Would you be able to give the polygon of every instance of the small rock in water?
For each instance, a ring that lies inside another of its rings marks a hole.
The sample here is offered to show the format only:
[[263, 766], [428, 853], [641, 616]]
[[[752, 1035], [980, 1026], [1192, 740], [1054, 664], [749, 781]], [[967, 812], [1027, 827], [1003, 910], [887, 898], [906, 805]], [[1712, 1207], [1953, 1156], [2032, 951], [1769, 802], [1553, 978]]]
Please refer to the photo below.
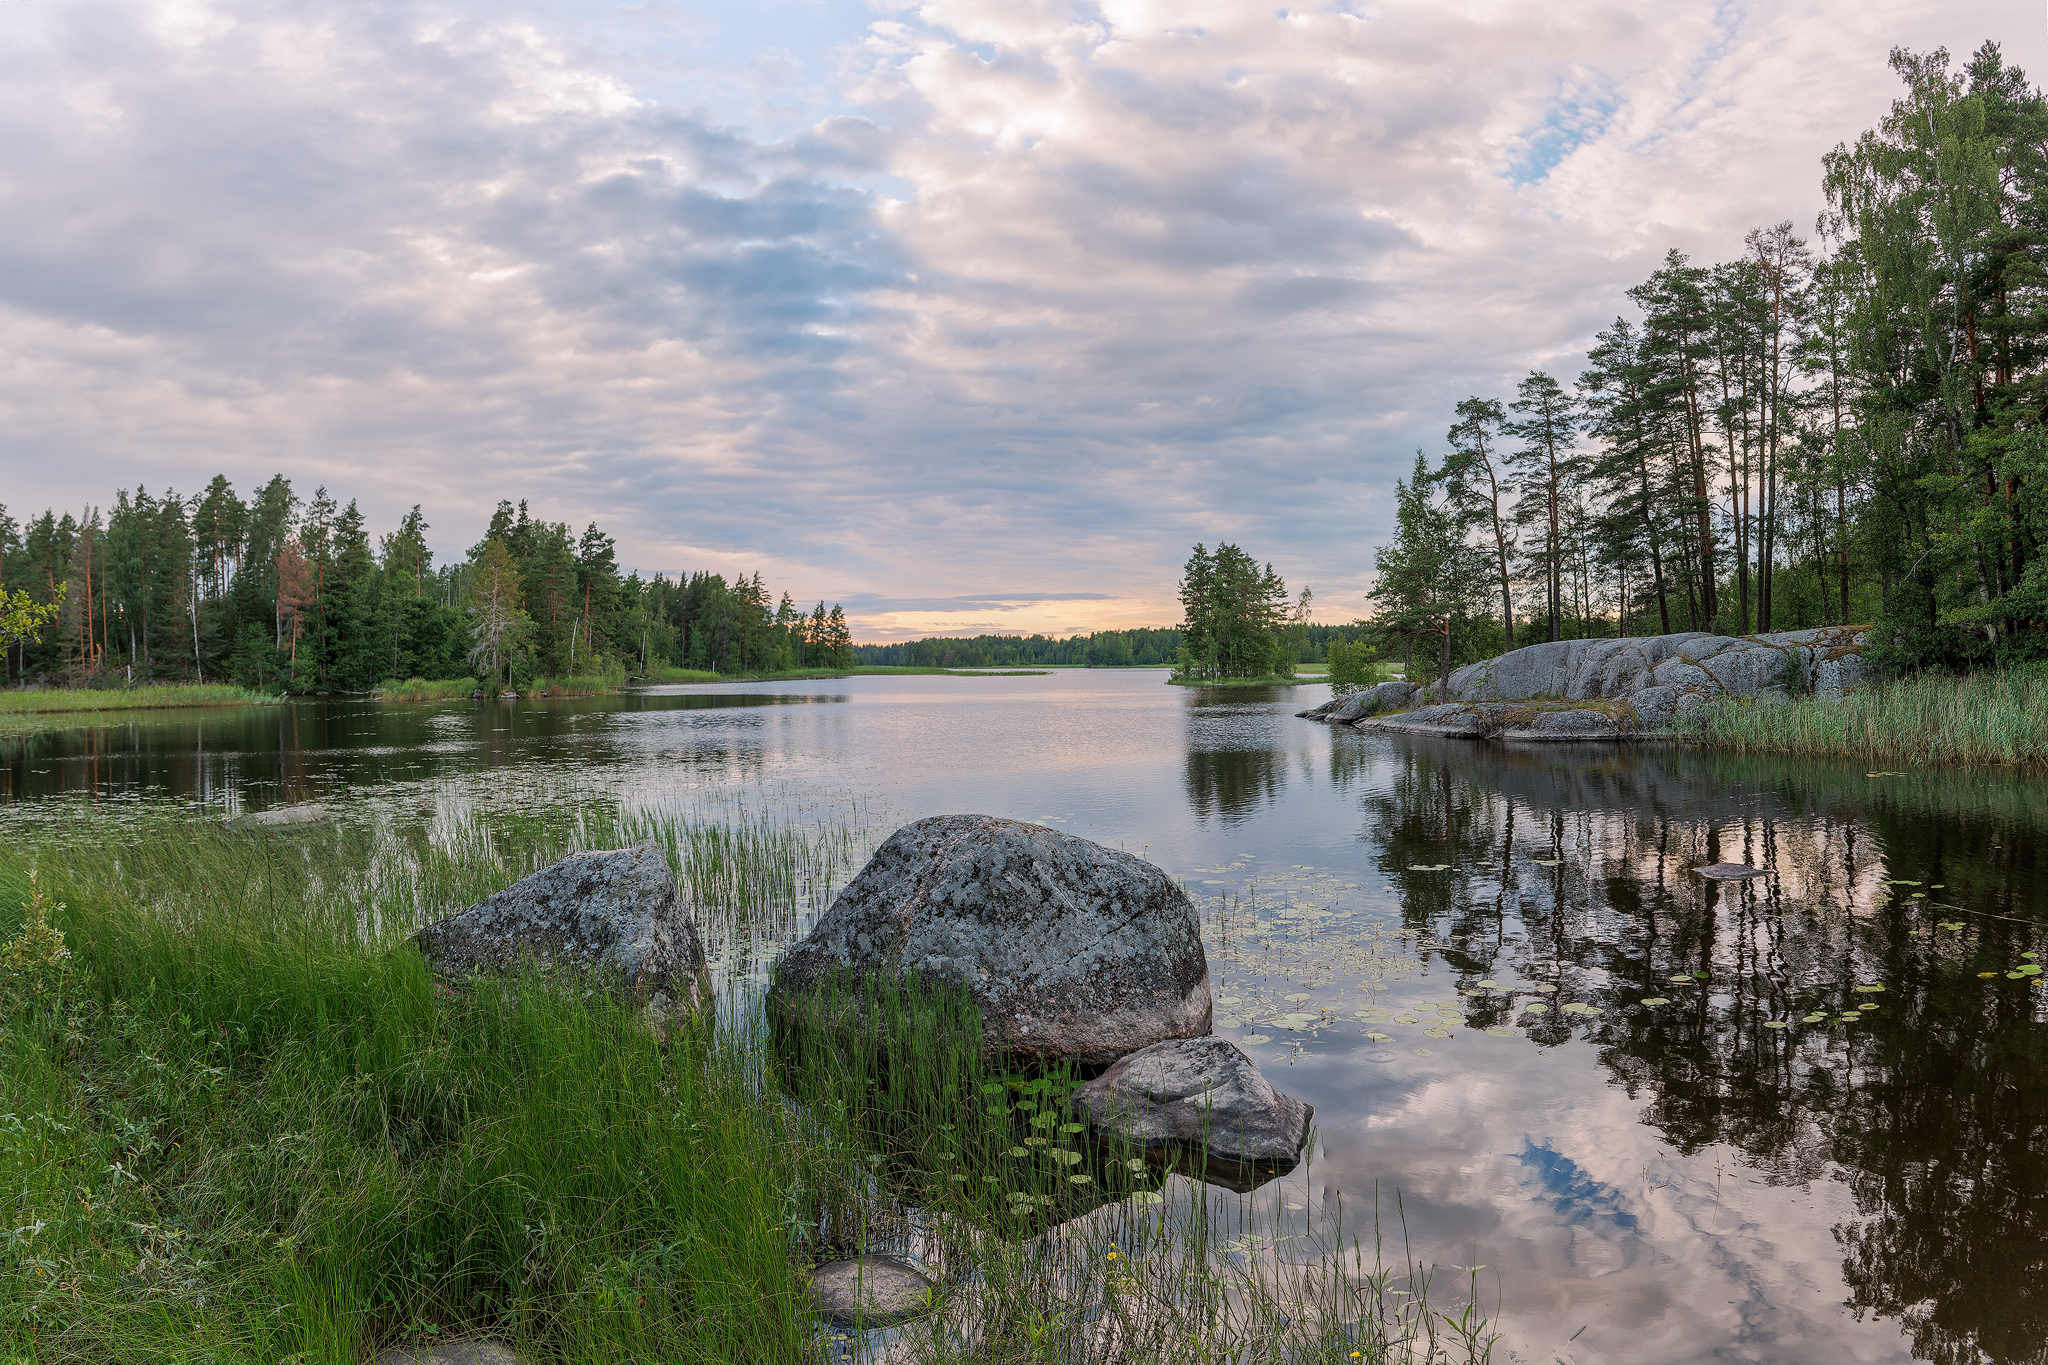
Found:
[[309, 803], [244, 813], [227, 819], [223, 822], [227, 829], [238, 831], [286, 827], [317, 822], [326, 818], [328, 813], [322, 805]]
[[1296, 1166], [1313, 1110], [1306, 1103], [1275, 1090], [1248, 1056], [1227, 1040], [1210, 1037], [1162, 1042], [1124, 1057], [1099, 1077], [1074, 1091], [1073, 1101], [1098, 1132], [1142, 1146], [1180, 1149], [1202, 1156], [1201, 1178], [1236, 1189], [1249, 1189]]
[[457, 914], [423, 928], [413, 938], [437, 970], [450, 974], [513, 969], [529, 956], [543, 966], [579, 968], [612, 978], [645, 1004], [659, 1026], [672, 1010], [692, 1010], [711, 999], [711, 983], [701, 942], [666, 857], [658, 846], [649, 842], [632, 849], [575, 853]]
[[1711, 880], [1737, 880], [1770, 875], [1769, 871], [1741, 864], [1723, 862], [1699, 866], [1693, 869], [1698, 875]]
[[493, 1340], [421, 1344], [392, 1348], [381, 1352], [375, 1357], [374, 1365], [522, 1365], [520, 1357], [508, 1346]]
[[892, 1325], [927, 1312], [933, 1305], [934, 1282], [902, 1259], [881, 1255], [864, 1255], [819, 1265], [812, 1273], [809, 1289], [814, 1310], [831, 1325], [842, 1327], [878, 1327]]

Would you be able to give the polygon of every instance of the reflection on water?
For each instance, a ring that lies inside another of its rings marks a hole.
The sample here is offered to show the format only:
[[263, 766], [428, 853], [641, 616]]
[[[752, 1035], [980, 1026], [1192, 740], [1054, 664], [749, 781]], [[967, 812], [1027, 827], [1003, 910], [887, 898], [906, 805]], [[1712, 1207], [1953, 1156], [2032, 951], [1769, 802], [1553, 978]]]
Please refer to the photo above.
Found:
[[[389, 706], [334, 700], [263, 709], [178, 713], [0, 745], [0, 829], [21, 829], [99, 811], [204, 805], [210, 814], [304, 800], [427, 822], [454, 805], [623, 812], [709, 796], [758, 815], [792, 792], [851, 818], [869, 844], [915, 816], [965, 810], [1033, 819], [1145, 855], [1187, 879], [1209, 927], [1220, 1033], [1243, 1041], [1275, 1083], [1315, 1105], [1319, 1138], [1306, 1165], [1256, 1196], [1312, 1215], [1338, 1196], [1402, 1219], [1419, 1253], [1497, 1277], [1503, 1344], [1523, 1360], [2048, 1361], [2048, 1115], [2038, 929], [2044, 906], [2041, 784], [2022, 778], [1739, 759], [1672, 749], [1517, 748], [1362, 735], [1291, 718], [1321, 691], [1166, 688], [1157, 673], [1086, 672], [1028, 679], [881, 678], [656, 692], [631, 697]], [[1690, 869], [1722, 860], [1768, 869], [1768, 878], [1714, 884]], [[804, 928], [795, 911], [762, 918], [785, 940]]]

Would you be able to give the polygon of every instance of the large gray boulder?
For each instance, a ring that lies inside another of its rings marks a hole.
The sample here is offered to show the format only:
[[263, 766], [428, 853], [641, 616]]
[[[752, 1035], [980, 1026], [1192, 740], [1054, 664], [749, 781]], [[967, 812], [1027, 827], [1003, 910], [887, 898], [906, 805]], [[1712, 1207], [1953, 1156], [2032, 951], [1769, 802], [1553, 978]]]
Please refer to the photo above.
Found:
[[1077, 1089], [1071, 1099], [1099, 1135], [1140, 1147], [1187, 1154], [1199, 1159], [1204, 1177], [1242, 1189], [1290, 1169], [1297, 1163], [1313, 1112], [1309, 1105], [1274, 1089], [1244, 1052], [1227, 1040], [1210, 1037], [1160, 1043], [1124, 1057], [1101, 1076]]
[[470, 908], [421, 929], [413, 938], [437, 970], [450, 975], [512, 969], [529, 960], [545, 970], [572, 969], [607, 978], [647, 1008], [657, 1024], [676, 1011], [691, 1011], [711, 999], [711, 984], [701, 940], [663, 851], [651, 842], [631, 849], [576, 853], [519, 881]]
[[[1737, 638], [1696, 631], [1646, 638], [1543, 642], [1455, 670], [1447, 681], [1450, 700], [1387, 716], [1383, 707], [1347, 722], [1355, 727], [1376, 732], [1541, 741], [1618, 739], [1665, 730], [1706, 703], [1726, 699], [1759, 704], [1782, 702], [1802, 693], [1833, 698], [1875, 679], [1875, 668], [1861, 656], [1866, 633], [1848, 628], [1821, 628]], [[1406, 704], [1435, 699], [1426, 689]], [[1336, 712], [1318, 718], [1338, 723]]]
[[897, 830], [806, 936], [777, 962], [767, 1006], [785, 1019], [822, 991], [840, 999], [855, 982], [902, 986], [914, 972], [922, 983], [965, 987], [980, 1009], [984, 1051], [1014, 1064], [1101, 1066], [1155, 1042], [1208, 1034], [1213, 1017], [1208, 970], [1195, 909], [1181, 890], [1161, 869], [1128, 854], [1044, 827], [980, 814], [930, 817]]

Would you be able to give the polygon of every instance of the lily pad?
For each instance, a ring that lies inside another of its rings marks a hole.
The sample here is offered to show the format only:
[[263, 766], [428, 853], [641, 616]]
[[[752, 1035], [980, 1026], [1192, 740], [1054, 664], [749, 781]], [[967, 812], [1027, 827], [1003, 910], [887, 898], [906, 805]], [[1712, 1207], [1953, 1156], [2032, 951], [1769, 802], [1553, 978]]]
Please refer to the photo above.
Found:
[[1029, 1155], [1028, 1150], [1021, 1146], [1016, 1146], [1008, 1149], [1008, 1155], [1014, 1158], [1020, 1158]]
[[1660, 997], [1649, 997], [1642, 999], [1640, 1003], [1646, 1006], [1658, 1006], [1671, 1003], [1670, 998]]
[[1543, 993], [1553, 993], [1557, 991], [1558, 987], [1553, 984], [1539, 984], [1533, 988], [1535, 991]]
[[1859, 1013], [1851, 1012], [1842, 1014], [1839, 1018], [1841, 1022], [1856, 1022], [1860, 1020], [1861, 1016]]
[[2042, 966], [2030, 963], [2019, 967], [2011, 974], [2019, 976], [2037, 976], [2042, 974]]
[[1476, 983], [1479, 987], [1489, 989], [1499, 989], [1499, 984], [1497, 980], [1486, 979]]
[[1948, 931], [1962, 930], [1965, 926], [1963, 922], [1953, 921], [1944, 921], [1939, 923], [1938, 927]]
[[1132, 1204], [1147, 1206], [1155, 1206], [1163, 1203], [1164, 1196], [1156, 1192], [1148, 1191], [1140, 1191], [1129, 1196], [1129, 1200]]
[[1976, 974], [1981, 979], [1989, 979], [1999, 975], [1993, 971], [1986, 971]]
[[1424, 1031], [1424, 1036], [1432, 1038], [1445, 1039], [1451, 1036], [1450, 1032], [1446, 1029], [1440, 1026], [1428, 1029]]
[[1258, 1034], [1250, 1034], [1243, 1037], [1240, 1041], [1247, 1044], [1255, 1045], [1267, 1043], [1271, 1041], [1270, 1035]]
[[1068, 1165], [1078, 1164], [1082, 1159], [1082, 1154], [1076, 1151], [1066, 1150], [1057, 1150], [1050, 1153], [1056, 1160]]
[[1415, 1055], [1422, 1056], [1428, 1056], [1432, 1055], [1431, 1050], [1424, 1048], [1418, 1048], [1414, 1050]]
[[1547, 1013], [1550, 1007], [1547, 1005], [1539, 1003], [1531, 1003], [1524, 1007], [1526, 1013], [1539, 1014]]
[[1436, 872], [1450, 869], [1452, 865], [1446, 864], [1438, 865], [1410, 865], [1407, 870], [1414, 872]]
[[1283, 997], [1285, 1001], [1289, 1003], [1300, 1004], [1308, 1002], [1312, 997], [1305, 993], [1296, 993]]
[[1763, 1027], [1770, 1029], [1783, 1029], [1789, 1026], [1786, 1021], [1774, 1020], [1764, 1022]]
[[1860, 985], [1853, 988], [1855, 992], [1866, 993], [1873, 993], [1885, 991], [1886, 987], [1880, 984], [1870, 984], [1868, 985]]
[[1390, 1040], [1391, 1035], [1376, 1031], [1374, 1032], [1369, 1032], [1365, 1035], [1368, 1039], [1376, 1041], [1385, 1041]]
[[1086, 1130], [1086, 1125], [1078, 1122], [1069, 1122], [1060, 1126], [1059, 1131], [1064, 1134], [1076, 1134]]
[[1858, 1010], [1863, 1011], [1869, 1011], [1879, 1009], [1878, 1003], [1864, 1003], [1857, 1006]]
[[1508, 1037], [1515, 1036], [1515, 1030], [1504, 1027], [1492, 1027], [1485, 1030], [1486, 1034], [1490, 1036], [1503, 1037]]
[[1532, 859], [1534, 863], [1541, 866], [1550, 867], [1562, 866], [1564, 860], [1556, 860]]

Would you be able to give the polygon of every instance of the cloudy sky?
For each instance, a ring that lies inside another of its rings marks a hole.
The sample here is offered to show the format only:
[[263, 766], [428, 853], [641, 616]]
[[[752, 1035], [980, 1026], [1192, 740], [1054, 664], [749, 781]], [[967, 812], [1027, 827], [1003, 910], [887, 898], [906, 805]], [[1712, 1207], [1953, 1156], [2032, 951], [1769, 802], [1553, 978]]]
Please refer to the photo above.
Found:
[[262, 0], [5, 0], [0, 27], [0, 500], [21, 513], [107, 501], [116, 486], [192, 491], [220, 471], [245, 490], [274, 472], [357, 499], [378, 530], [420, 502], [444, 556], [466, 549], [501, 496], [577, 526], [596, 518], [641, 569], [763, 571], [772, 587], [847, 604], [861, 638], [1171, 623], [1174, 581], [1191, 542], [1233, 540], [1316, 592], [1322, 619], [1357, 615], [1397, 479], [1467, 393], [1503, 394], [1532, 366], [1575, 374], [1584, 345], [1671, 245], [1706, 261], [1736, 255], [1748, 227], [1816, 215], [1821, 154], [1879, 119], [1897, 87], [1884, 62], [1892, 45], [1968, 52], [1990, 37], [2032, 75], [2048, 75], [2043, 4], [1813, 0], [1397, 0], [1276, 7], [1274, 0], [947, 0], [901, 9], [883, 0], [511, 0], [313, 5]]

